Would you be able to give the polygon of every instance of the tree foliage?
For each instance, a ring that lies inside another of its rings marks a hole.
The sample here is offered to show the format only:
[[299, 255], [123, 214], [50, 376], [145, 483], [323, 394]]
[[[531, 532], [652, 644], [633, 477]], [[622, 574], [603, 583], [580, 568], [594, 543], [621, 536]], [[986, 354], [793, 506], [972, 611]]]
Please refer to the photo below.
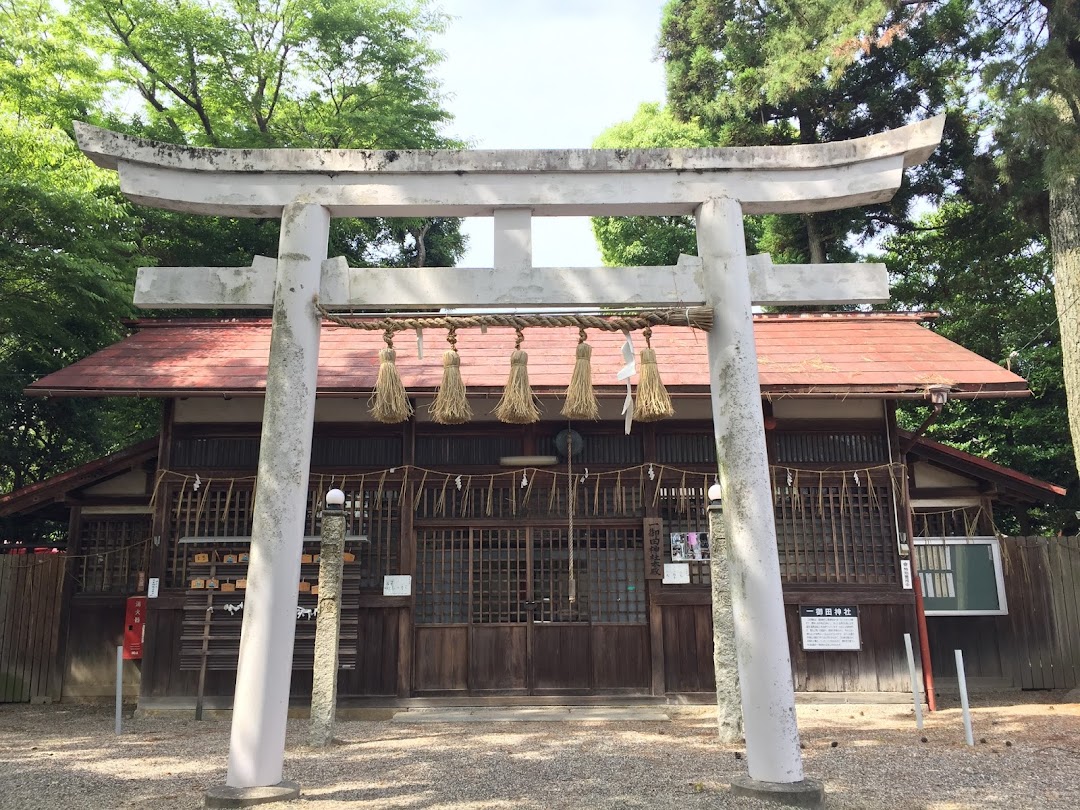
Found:
[[[668, 73], [668, 107], [662, 114], [707, 136], [707, 144], [720, 146], [822, 142], [859, 137], [947, 111], [944, 143], [926, 165], [907, 172], [904, 187], [890, 205], [809, 217], [747, 217], [748, 250], [772, 253], [775, 261], [842, 261], [849, 252], [878, 251], [884, 238], [896, 306], [942, 310], [933, 328], [990, 359], [1006, 363], [1027, 378], [1036, 397], [1030, 400], [951, 402], [932, 435], [1028, 473], [1075, 488], [1077, 477], [1064, 416], [1068, 387], [1073, 436], [1080, 437], [1080, 160], [1080, 0], [774, 0], [749, 4], [738, 0], [670, 0], [664, 10], [659, 49]], [[596, 225], [606, 260], [648, 256], [670, 264], [674, 251], [689, 252], [693, 231], [688, 220]], [[1031, 529], [1075, 529], [1075, 493], [1057, 509], [1017, 517]], [[605, 132], [604, 145], [630, 146], [634, 129], [660, 147], [673, 125], [651, 127], [636, 121]], [[638, 247], [650, 239], [659, 249]], [[935, 214], [916, 216], [936, 204]]]
[[[829, 34], [847, 44], [858, 32], [846, 3], [785, 0], [750, 4], [737, 0], [671, 0], [664, 9], [659, 46], [668, 75], [668, 100], [674, 114], [682, 120], [697, 119], [717, 146], [808, 144], [856, 138], [904, 125], [914, 117], [926, 117], [946, 110], [957, 86], [967, 80], [965, 58], [982, 47], [964, 33], [971, 19], [962, 0], [946, 0], [920, 16], [922, 24], [915, 30], [908, 25], [920, 7], [897, 2], [887, 12], [887, 25], [909, 29], [905, 37], [895, 39], [889, 48], [874, 47], [860, 59], [836, 65], [837, 57], [818, 59], [814, 44]], [[915, 197], [940, 195], [956, 177], [971, 148], [969, 132], [961, 119], [952, 120], [942, 147], [927, 163], [905, 173], [904, 186], [887, 205], [793, 217], [774, 217], [762, 222], [760, 250], [774, 253], [777, 260], [822, 262], [851, 260], [850, 240], [872, 238], [887, 228], [906, 228], [910, 206]], [[942, 55], [939, 42], [964, 40], [963, 53]], [[884, 0], [867, 0], [875, 9], [884, 10]]]
[[[990, 208], [956, 197], [918, 221], [918, 229], [887, 239], [885, 260], [892, 276], [892, 307], [940, 312], [929, 328], [987, 358], [1006, 364], [1029, 382], [1032, 398], [950, 401], [929, 431], [930, 437], [1029, 474], [1068, 487], [1069, 498], [1046, 509], [998, 514], [1002, 529], [1026, 533], [1076, 529], [1075, 509], [1080, 508], [1077, 474], [1070, 447], [1060, 338], [1054, 316], [1051, 259], [1045, 236], [1022, 219], [1009, 202]], [[904, 405], [900, 419], [912, 428], [926, 415], [924, 406]]]
[[129, 313], [135, 264], [136, 225], [111, 178], [84, 159], [66, 133], [51, 120], [87, 109], [102, 86], [92, 64], [80, 49], [70, 19], [49, 27], [29, 7], [6, 6], [3, 11], [10, 23], [0, 57], [0, 165], [0, 491], [14, 488], [60, 471], [135, 438], [149, 425], [155, 428], [154, 411], [141, 404], [28, 398], [21, 394], [23, 386], [117, 339], [122, 333], [120, 318]]
[[[692, 218], [676, 216], [654, 217], [597, 217], [592, 220], [593, 230], [600, 246], [603, 261], [610, 266], [635, 266], [674, 265], [681, 253], [692, 255], [696, 253], [696, 239]], [[630, 121], [615, 124], [596, 139], [593, 146], [600, 149], [641, 148], [692, 148], [712, 145], [709, 134], [694, 120], [680, 122], [666, 109], [657, 104], [642, 104]]]
[[[198, 217], [133, 206], [120, 195], [114, 174], [99, 170], [81, 155], [70, 137], [72, 120], [87, 120], [134, 135], [194, 146], [412, 149], [453, 146], [438, 133], [447, 116], [431, 73], [440, 58], [430, 42], [446, 21], [423, 0], [295, 0], [264, 3], [247, 0], [79, 0], [63, 5], [44, 0], [0, 0], [0, 268], [0, 491], [31, 483], [157, 430], [157, 409], [143, 401], [25, 398], [20, 392], [26, 384], [120, 338], [129, 315], [135, 268], [140, 265], [248, 265], [255, 254], [276, 256], [278, 221]], [[329, 251], [360, 265], [453, 265], [464, 247], [457, 220], [334, 220]]]
[[[449, 119], [430, 73], [441, 58], [431, 45], [431, 36], [442, 29], [446, 19], [423, 3], [409, 4], [395, 0], [296, 0], [262, 3], [240, 0], [165, 2], [161, 0], [81, 0], [75, 6], [95, 36], [96, 48], [112, 57], [119, 86], [135, 90], [145, 103], [134, 115], [110, 114], [104, 121], [112, 128], [171, 143], [234, 148], [280, 147], [386, 149], [440, 148], [457, 145], [439, 136], [439, 126]], [[330, 250], [358, 266], [453, 265], [464, 249], [458, 220], [335, 220], [332, 225]], [[176, 256], [196, 257], [207, 251], [238, 264], [249, 264], [252, 252], [276, 255], [278, 220], [248, 222], [145, 211], [152, 254], [182, 264], [199, 264]]]

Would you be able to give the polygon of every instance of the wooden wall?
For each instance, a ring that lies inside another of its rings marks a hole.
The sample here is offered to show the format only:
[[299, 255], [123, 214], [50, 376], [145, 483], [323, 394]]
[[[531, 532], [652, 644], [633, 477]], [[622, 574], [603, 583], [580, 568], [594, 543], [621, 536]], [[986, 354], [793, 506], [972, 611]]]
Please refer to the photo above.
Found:
[[928, 632], [935, 677], [946, 679], [956, 678], [954, 650], [961, 649], [964, 655], [965, 673], [968, 678], [1026, 689], [1072, 688], [1080, 684], [1080, 537], [1044, 537], [1012, 538], [1001, 538], [1001, 547], [1008, 615], [994, 616], [927, 616]]
[[61, 601], [66, 555], [0, 554], [0, 703], [60, 699], [60, 665], [57, 656], [62, 615]]
[[[142, 662], [142, 696], [152, 698], [177, 697], [195, 697], [198, 692], [198, 670], [181, 669], [180, 660], [181, 648], [178, 642], [182, 634], [184, 613], [182, 594], [169, 594], [150, 601], [147, 622], [145, 656]], [[357, 652], [355, 668], [338, 670], [338, 693], [340, 697], [361, 696], [391, 696], [397, 693], [399, 609], [360, 607], [356, 638]], [[204, 691], [205, 696], [232, 696], [235, 684], [235, 669], [207, 669]], [[298, 698], [311, 697], [311, 671], [294, 670], [291, 685], [291, 694]]]
[[[908, 632], [916, 639], [914, 604], [911, 593], [875, 594], [853, 593], [837, 598], [835, 594], [785, 589], [785, 611], [795, 691], [811, 692], [907, 692], [910, 686], [903, 635]], [[712, 624], [708, 590], [661, 593], [657, 599], [662, 611], [662, 641], [664, 656], [664, 692], [712, 692], [715, 688], [712, 652]], [[862, 648], [859, 652], [807, 652], [802, 649], [798, 609], [800, 605], [830, 604], [859, 605]]]
[[[66, 638], [66, 656], [62, 699], [91, 699], [115, 696], [116, 648], [122, 644], [126, 609], [126, 595], [87, 595], [77, 594], [71, 597]], [[124, 661], [124, 696], [136, 696], [139, 692], [141, 662], [136, 660]]]

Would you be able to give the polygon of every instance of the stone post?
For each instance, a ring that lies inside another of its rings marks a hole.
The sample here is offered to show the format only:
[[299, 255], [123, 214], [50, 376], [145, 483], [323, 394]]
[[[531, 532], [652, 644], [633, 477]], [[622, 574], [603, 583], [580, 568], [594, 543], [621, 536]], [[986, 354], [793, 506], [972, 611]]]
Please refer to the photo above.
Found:
[[717, 697], [717, 715], [719, 739], [724, 743], [736, 743], [742, 739], [742, 712], [730, 590], [726, 533], [723, 512], [718, 483], [709, 488], [709, 504], [708, 508], [713, 634], [714, 668]]
[[[299, 795], [296, 783], [281, 783], [300, 577], [300, 565], [308, 501], [308, 483], [316, 391], [321, 318], [313, 306], [313, 297], [319, 292], [322, 263], [328, 252], [329, 210], [319, 205], [296, 203], [285, 206], [281, 221], [269, 356], [248, 577], [233, 709], [226, 786], [235, 792], [251, 789], [264, 796], [266, 787], [280, 785], [285, 795]], [[206, 803], [230, 799], [211, 788]]]
[[341, 595], [344, 542], [346, 522], [343, 507], [345, 495], [340, 489], [331, 489], [326, 496], [326, 506], [323, 512], [320, 549], [320, 567], [318, 585], [318, 609], [314, 650], [314, 659], [310, 722], [310, 744], [315, 747], [326, 747], [332, 741], [336, 704]]
[[819, 806], [824, 797], [820, 783], [805, 780], [798, 732], [761, 403], [760, 383], [753, 328], [752, 304], [741, 203], [730, 198], [710, 198], [697, 210], [697, 237], [706, 302], [714, 308], [714, 326], [707, 336], [713, 421], [728, 540], [728, 562], [749, 778], [736, 777], [731, 784], [735, 792], [762, 792], [788, 804], [793, 794], [807, 806]]

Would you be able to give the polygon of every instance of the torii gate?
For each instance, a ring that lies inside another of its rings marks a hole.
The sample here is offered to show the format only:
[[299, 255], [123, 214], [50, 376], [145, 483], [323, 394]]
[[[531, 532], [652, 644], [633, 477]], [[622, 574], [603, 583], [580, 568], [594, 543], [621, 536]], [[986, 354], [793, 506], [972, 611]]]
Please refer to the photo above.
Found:
[[[386, 311], [447, 307], [576, 306], [711, 306], [715, 323], [707, 338], [714, 430], [729, 547], [729, 569], [750, 785], [783, 793], [820, 788], [804, 778], [796, 719], [752, 323], [752, 305], [867, 303], [888, 300], [888, 280], [883, 265], [772, 265], [767, 256], [746, 256], [743, 214], [808, 213], [887, 201], [901, 185], [903, 169], [926, 160], [940, 142], [944, 119], [939, 117], [881, 134], [830, 144], [709, 149], [487, 151], [235, 150], [187, 148], [135, 139], [76, 122], [78, 145], [97, 165], [118, 171], [122, 191], [135, 202], [181, 212], [242, 217], [281, 217], [278, 260], [256, 257], [248, 268], [144, 268], [139, 272], [135, 301], [141, 307], [274, 308], [245, 612], [234, 702], [226, 793], [241, 803], [281, 799], [299, 786], [281, 781], [315, 400], [321, 320], [312, 296], [331, 309], [371, 308]], [[531, 216], [696, 215], [699, 259], [664, 268], [532, 268]], [[331, 217], [495, 217], [494, 268], [348, 268], [343, 259], [326, 259]]]

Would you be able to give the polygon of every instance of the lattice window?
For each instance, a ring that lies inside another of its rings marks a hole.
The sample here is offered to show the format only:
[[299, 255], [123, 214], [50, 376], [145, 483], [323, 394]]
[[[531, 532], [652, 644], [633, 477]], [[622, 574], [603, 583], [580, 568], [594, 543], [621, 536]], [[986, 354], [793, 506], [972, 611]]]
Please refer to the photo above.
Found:
[[713, 433], [675, 433], [657, 435], [656, 440], [657, 459], [660, 463], [671, 464], [715, 464], [716, 460], [715, 449], [715, 439]]
[[523, 529], [505, 530], [478, 530], [474, 535], [472, 554], [472, 623], [523, 623], [528, 620], [527, 589], [527, 532]]
[[224, 469], [237, 470], [256, 469], [258, 462], [260, 442], [259, 437], [229, 437], [195, 438], [190, 437], [176, 439], [172, 446], [171, 466], [177, 469]]
[[543, 623], [564, 622], [585, 622], [589, 620], [589, 607], [591, 600], [588, 568], [589, 560], [581, 531], [576, 532], [575, 558], [576, 602], [570, 602], [570, 581], [569, 568], [570, 556], [567, 528], [553, 529], [533, 529], [532, 534], [533, 556], [533, 599], [536, 604], [533, 614], [534, 621]]
[[[252, 481], [215, 481], [207, 479], [196, 492], [190, 480], [182, 489], [170, 488], [167, 492], [168, 536], [172, 545], [167, 582], [170, 587], [184, 586], [187, 582], [185, 556], [190, 549], [177, 542], [181, 538], [207, 538], [207, 545], [230, 551], [246, 551], [252, 534], [254, 494]], [[361, 588], [382, 590], [384, 575], [398, 573], [399, 545], [399, 512], [401, 492], [400, 481], [359, 480], [357, 475], [355, 483], [347, 480], [345, 484], [346, 542], [357, 536], [366, 536], [368, 540], [357, 548]], [[321, 512], [329, 483], [314, 475], [308, 498], [305, 537], [318, 537], [321, 530]]]
[[166, 580], [169, 587], [186, 587], [188, 580], [186, 570], [190, 548], [178, 542], [182, 538], [208, 538], [211, 542], [216, 539], [237, 538], [237, 546], [245, 545], [251, 541], [254, 493], [251, 482], [203, 481], [197, 491], [190, 479], [183, 487], [169, 487], [166, 491], [166, 498], [168, 529], [166, 533], [171, 547]]
[[913, 516], [913, 529], [916, 537], [973, 537], [985, 534], [983, 510], [978, 505], [930, 512], [915, 512]]
[[797, 473], [789, 486], [778, 473], [774, 473], [774, 504], [781, 573], [784, 581], [808, 583], [891, 584], [897, 582], [896, 535], [891, 483], [863, 482], [860, 486], [850, 482], [845, 474], [820, 476], [813, 473], [811, 483], [799, 482]]
[[588, 533], [587, 566], [588, 591], [590, 598], [590, 617], [593, 622], [624, 623], [644, 623], [646, 619], [643, 534], [641, 529], [590, 529]]
[[[574, 457], [574, 465], [598, 465], [629, 466], [639, 464], [644, 460], [644, 448], [641, 433], [633, 433], [628, 436], [623, 433], [604, 433], [592, 434], [585, 432], [582, 439], [581, 452]], [[556, 434], [539, 437], [538, 450], [541, 454], [562, 456], [565, 450], [556, 448], [555, 443]]]
[[[462, 475], [462, 488], [458, 489], [453, 478], [424, 478], [414, 497], [415, 514], [418, 519], [433, 519], [508, 518], [525, 514], [528, 509], [536, 507], [536, 497], [514, 485], [512, 474], [508, 474], [493, 482], [489, 476], [473, 476]], [[526, 503], [526, 494], [530, 496], [531, 503]]]
[[136, 593], [140, 585], [140, 573], [145, 577], [149, 564], [152, 523], [149, 515], [130, 516], [83, 516], [80, 525], [78, 558], [71, 560], [76, 592], [83, 593]]
[[[491, 518], [551, 518], [562, 522], [567, 518], [568, 486], [566, 475], [545, 470], [530, 470], [531, 480], [522, 488], [520, 472], [499, 474], [494, 480], [488, 475], [471, 476], [462, 473], [460, 490], [454, 477], [430, 476], [423, 478], [415, 496], [416, 518], [420, 520]], [[582, 471], [576, 475], [576, 516], [583, 518], [634, 518], [644, 516], [644, 471], [622, 474], [593, 475], [581, 482]]]
[[470, 534], [469, 530], [425, 530], [417, 532], [417, 558], [415, 582], [416, 608], [415, 616], [417, 624], [462, 624], [468, 622], [470, 614], [470, 567], [471, 561]]
[[826, 433], [804, 432], [777, 432], [774, 439], [775, 447], [775, 462], [780, 463], [860, 463], [875, 464], [888, 462], [888, 448], [886, 436], [882, 433]]
[[[682, 478], [669, 487], [662, 479], [657, 495], [659, 515], [663, 521], [663, 532], [665, 552], [665, 562], [672, 562], [670, 545], [668, 541], [672, 533], [708, 533], [709, 529], [707, 489], [704, 476], [695, 476], [691, 479]], [[706, 585], [711, 582], [710, 562], [706, 561], [689, 561], [691, 584]]]
[[[401, 487], [400, 481], [388, 481], [368, 480], [361, 485], [346, 480], [342, 485], [345, 496], [343, 507], [346, 518], [346, 542], [352, 537], [367, 537], [366, 541], [359, 545], [358, 561], [360, 588], [382, 591], [384, 575], [398, 573]], [[315, 485], [309, 492], [306, 535], [312, 537], [320, 535], [322, 524], [322, 511], [328, 486], [325, 482]]]
[[464, 530], [421, 530], [417, 532], [416, 615], [420, 624], [479, 624], [584, 622], [645, 623], [646, 617], [643, 538], [641, 529], [588, 528], [576, 530], [575, 560], [576, 600], [570, 603], [570, 552], [567, 530], [563, 528], [520, 529]]
[[455, 433], [443, 435], [425, 435], [417, 436], [415, 442], [416, 465], [427, 467], [435, 467], [441, 470], [473, 465], [498, 465], [502, 456], [522, 455], [523, 443], [520, 435], [463, 435]]
[[403, 460], [402, 451], [402, 438], [398, 435], [385, 436], [359, 437], [315, 436], [312, 443], [311, 460], [311, 468], [387, 468], [401, 465]]

